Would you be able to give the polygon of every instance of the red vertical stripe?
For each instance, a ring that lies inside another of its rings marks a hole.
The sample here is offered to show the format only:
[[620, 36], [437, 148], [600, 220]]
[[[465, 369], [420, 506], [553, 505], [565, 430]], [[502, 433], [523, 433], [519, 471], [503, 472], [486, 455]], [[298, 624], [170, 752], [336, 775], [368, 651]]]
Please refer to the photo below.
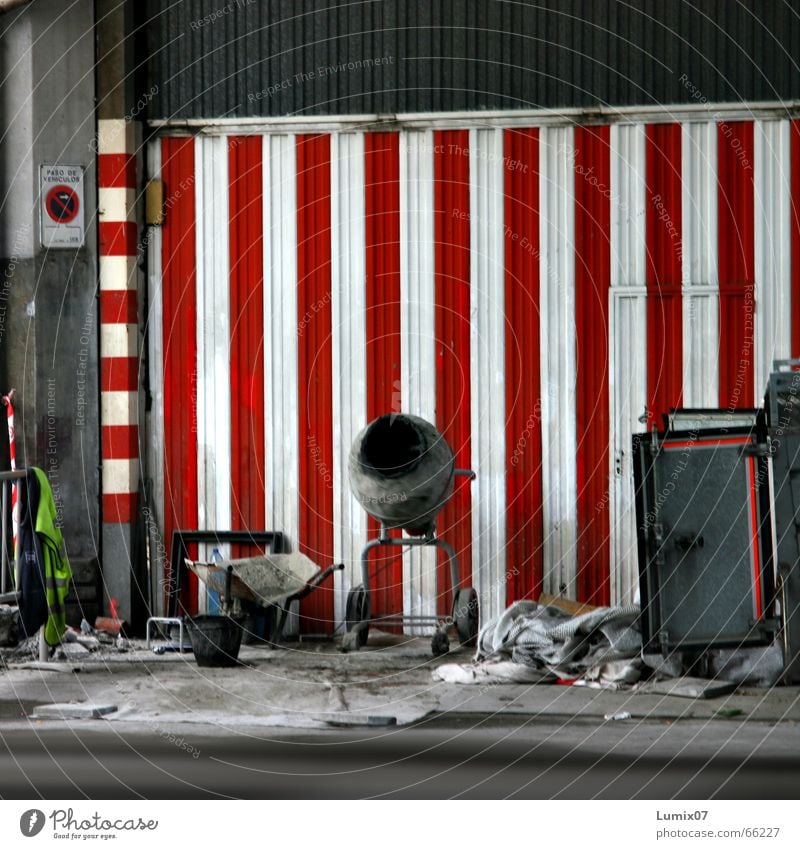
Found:
[[[434, 209], [436, 310], [435, 319], [436, 347], [436, 425], [454, 450], [457, 468], [469, 468], [471, 464], [470, 431], [470, 256], [469, 131], [439, 131], [434, 134]], [[457, 478], [454, 495], [439, 517], [438, 532], [456, 548], [462, 583], [471, 576], [471, 500], [470, 483], [464, 478]], [[437, 575], [438, 609], [440, 613], [449, 613], [451, 583], [446, 558], [441, 553]]]
[[647, 302], [648, 411], [651, 423], [662, 426], [662, 415], [681, 405], [682, 387], [682, 264], [681, 260], [682, 242], [681, 124], [659, 124], [646, 127], [646, 243], [647, 253], [646, 282], [648, 291]]
[[610, 242], [610, 127], [579, 127], [575, 128], [575, 263], [577, 392], [576, 397], [577, 449], [576, 453], [578, 537], [577, 564], [577, 598], [600, 606], [610, 603], [609, 532], [609, 393], [608, 380], [609, 358], [609, 318], [608, 309], [611, 265]]
[[540, 281], [539, 258], [539, 131], [534, 129], [504, 131], [504, 156], [505, 314], [506, 326], [505, 349], [506, 381], [507, 603], [526, 598], [538, 598], [543, 580], [541, 448], [541, 425], [539, 315]]
[[[169, 551], [173, 529], [197, 529], [197, 418], [196, 414], [197, 380], [195, 249], [194, 139], [167, 138], [162, 140], [162, 178], [165, 182], [167, 215], [162, 230], [162, 271], [164, 383], [164, 443], [165, 466], [164, 542]], [[183, 586], [181, 602], [189, 612], [196, 612], [197, 580], [192, 574]]]
[[[229, 142], [230, 274], [230, 324], [232, 529], [263, 529], [265, 521], [264, 444], [264, 369], [262, 140], [260, 136], [232, 137]], [[246, 555], [246, 550], [237, 548], [236, 555]]]
[[720, 340], [719, 405], [723, 408], [749, 407], [753, 405], [754, 314], [754, 247], [753, 122], [720, 122], [718, 126], [718, 242], [720, 305]]
[[[401, 412], [400, 269], [399, 133], [366, 133], [365, 139], [366, 335], [367, 397], [367, 422], [387, 412]], [[403, 612], [402, 554], [386, 548], [374, 552], [371, 588], [372, 609], [376, 616]], [[379, 522], [369, 517], [369, 537], [376, 538], [379, 532]]]
[[[299, 548], [323, 569], [333, 560], [333, 492], [332, 356], [331, 333], [331, 260], [330, 135], [301, 135], [297, 140], [298, 360], [300, 487]], [[329, 581], [302, 602], [301, 630], [308, 632], [330, 632], [333, 628], [333, 586]]]
[[795, 120], [790, 123], [790, 178], [792, 206], [791, 211], [791, 330], [791, 358], [800, 358], [800, 120]]

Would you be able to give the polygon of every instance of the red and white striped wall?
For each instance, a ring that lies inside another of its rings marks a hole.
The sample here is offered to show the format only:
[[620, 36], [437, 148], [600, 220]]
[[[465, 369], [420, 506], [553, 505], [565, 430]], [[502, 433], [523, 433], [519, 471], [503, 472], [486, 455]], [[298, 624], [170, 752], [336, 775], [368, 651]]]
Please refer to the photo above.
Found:
[[99, 278], [100, 282], [100, 366], [103, 523], [111, 525], [128, 524], [134, 520], [137, 510], [139, 450], [138, 445], [138, 341], [139, 325], [137, 311], [137, 228], [135, 215], [136, 169], [134, 123], [123, 119], [100, 119], [98, 123]]
[[[448, 437], [460, 466], [476, 470], [473, 484], [461, 478], [438, 531], [457, 547], [462, 578], [478, 589], [484, 616], [497, 614], [511, 601], [548, 591], [598, 603], [631, 601], [637, 584], [630, 435], [649, 428], [670, 406], [751, 406], [761, 398], [772, 359], [800, 355], [800, 213], [791, 198], [800, 196], [800, 125], [783, 120], [638, 122], [602, 126], [562, 125], [411, 129], [394, 132], [339, 131], [227, 135], [219, 127], [193, 137], [163, 137], [149, 147], [150, 174], [165, 182], [166, 222], [151, 244], [149, 337], [154, 405], [150, 434], [166, 540], [173, 528], [264, 527], [285, 532], [294, 546], [320, 563], [346, 562], [334, 586], [309, 596], [300, 610], [305, 631], [327, 631], [342, 619], [347, 588], [358, 582], [360, 549], [378, 531], [349, 494], [346, 459], [355, 434], [377, 414], [401, 410], [428, 418]], [[376, 612], [433, 613], [448, 610], [449, 575], [434, 552], [383, 555], [373, 587]]]

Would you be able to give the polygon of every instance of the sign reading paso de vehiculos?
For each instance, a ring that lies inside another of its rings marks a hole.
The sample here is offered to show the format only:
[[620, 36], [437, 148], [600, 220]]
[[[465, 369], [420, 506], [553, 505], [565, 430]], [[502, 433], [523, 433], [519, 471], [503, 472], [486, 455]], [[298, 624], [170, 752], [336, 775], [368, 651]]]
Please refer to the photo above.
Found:
[[85, 234], [84, 225], [84, 176], [82, 167], [74, 165], [40, 165], [41, 235], [42, 245], [47, 248], [79, 248], [83, 246]]

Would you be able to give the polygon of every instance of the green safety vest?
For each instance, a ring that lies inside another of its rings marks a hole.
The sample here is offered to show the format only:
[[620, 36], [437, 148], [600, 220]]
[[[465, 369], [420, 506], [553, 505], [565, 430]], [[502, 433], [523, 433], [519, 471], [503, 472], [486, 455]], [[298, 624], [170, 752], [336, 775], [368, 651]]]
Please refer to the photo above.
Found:
[[39, 536], [44, 561], [48, 615], [45, 627], [45, 640], [50, 646], [59, 644], [66, 629], [66, 599], [72, 574], [61, 531], [55, 523], [57, 513], [52, 491], [46, 475], [40, 468], [34, 468], [40, 487], [40, 495], [34, 530]]

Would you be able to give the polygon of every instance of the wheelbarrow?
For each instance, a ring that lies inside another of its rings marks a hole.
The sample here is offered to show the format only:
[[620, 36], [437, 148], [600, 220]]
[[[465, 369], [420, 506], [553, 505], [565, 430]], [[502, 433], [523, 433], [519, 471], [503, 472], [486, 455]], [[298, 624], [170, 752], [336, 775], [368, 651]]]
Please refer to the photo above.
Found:
[[307, 555], [298, 552], [287, 554], [268, 553], [253, 557], [207, 562], [185, 559], [185, 564], [208, 589], [219, 594], [223, 610], [227, 615], [231, 615], [234, 599], [263, 608], [272, 608], [276, 613], [266, 641], [274, 645], [280, 641], [291, 604], [304, 598], [335, 572], [343, 569], [345, 564], [333, 564], [322, 571]]

